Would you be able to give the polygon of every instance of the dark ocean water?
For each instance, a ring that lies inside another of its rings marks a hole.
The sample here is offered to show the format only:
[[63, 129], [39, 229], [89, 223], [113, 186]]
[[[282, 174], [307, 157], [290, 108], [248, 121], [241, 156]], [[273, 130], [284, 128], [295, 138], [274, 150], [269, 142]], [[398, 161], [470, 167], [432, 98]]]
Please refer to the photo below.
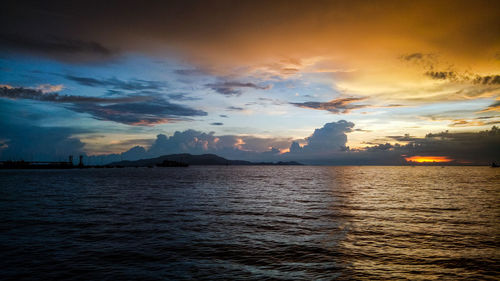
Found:
[[486, 167], [372, 167], [230, 166], [224, 167], [90, 169], [82, 170], [0, 171], [0, 279], [5, 280], [134, 280], [415, 280], [500, 280], [500, 170]]

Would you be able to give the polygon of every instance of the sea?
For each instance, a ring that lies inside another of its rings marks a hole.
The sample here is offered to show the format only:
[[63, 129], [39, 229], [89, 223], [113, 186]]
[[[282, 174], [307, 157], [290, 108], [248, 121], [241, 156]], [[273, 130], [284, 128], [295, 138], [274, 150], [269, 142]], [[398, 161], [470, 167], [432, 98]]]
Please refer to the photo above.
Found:
[[476, 167], [275, 166], [189, 166], [191, 167], [46, 170], [0, 170], [0, 280], [500, 280], [500, 169]]

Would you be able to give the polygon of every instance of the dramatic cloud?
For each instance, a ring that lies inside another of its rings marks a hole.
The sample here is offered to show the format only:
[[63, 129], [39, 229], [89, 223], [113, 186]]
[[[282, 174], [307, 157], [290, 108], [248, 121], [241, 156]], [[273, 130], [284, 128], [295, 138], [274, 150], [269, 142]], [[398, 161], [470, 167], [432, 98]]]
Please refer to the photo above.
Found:
[[107, 105], [92, 104], [88, 105], [70, 106], [71, 109], [78, 112], [87, 113], [91, 114], [93, 118], [106, 121], [111, 121], [131, 125], [141, 125], [146, 126], [179, 121], [184, 120], [189, 120], [185, 117], [204, 116], [208, 114], [201, 110], [194, 109], [184, 106], [170, 103], [164, 100], [157, 99], [146, 102], [122, 103]]
[[314, 102], [292, 103], [290, 104], [303, 108], [321, 110], [325, 110], [331, 112], [335, 114], [344, 114], [348, 113], [352, 110], [367, 107], [369, 106], [365, 105], [352, 104], [359, 101], [365, 100], [365, 98], [338, 98], [340, 99], [335, 99], [328, 102]]
[[500, 158], [500, 149], [497, 147], [500, 142], [500, 129], [494, 126], [489, 130], [478, 132], [472, 132], [454, 133], [449, 131], [434, 134], [430, 133], [423, 138], [415, 138], [406, 145], [391, 145], [391, 151], [407, 156], [444, 156], [454, 160], [458, 163], [483, 164], [488, 164]]
[[115, 89], [124, 90], [136, 91], [147, 90], [158, 90], [163, 88], [166, 86], [164, 82], [154, 81], [141, 80], [137, 79], [129, 81], [123, 81], [115, 78], [105, 79], [98, 79], [87, 77], [80, 77], [76, 76], [66, 75], [65, 78], [69, 80], [74, 81], [80, 84], [85, 86], [96, 87], [110, 87]]
[[[4, 0], [0, 12], [0, 83], [20, 85], [36, 85], [31, 88], [0, 87], [0, 99], [25, 106], [25, 114], [39, 114], [43, 108], [46, 121], [72, 125], [76, 128], [95, 126], [109, 139], [113, 125], [105, 122], [81, 122], [81, 116], [133, 125], [147, 125], [197, 119], [196, 128], [204, 126], [231, 134], [249, 133], [291, 135], [304, 134], [303, 129], [308, 124], [327, 123], [328, 114], [352, 114], [351, 120], [363, 126], [364, 132], [351, 128], [349, 147], [361, 146], [385, 135], [396, 135], [400, 129], [420, 138], [426, 132], [444, 130], [449, 126], [484, 130], [498, 119], [473, 119], [493, 115], [499, 110], [498, 99], [500, 95], [498, 63], [500, 44], [498, 33], [500, 24], [498, 1], [484, 0], [403, 1], [383, 0], [377, 2], [332, 0], [302, 1], [276, 0], [272, 1], [242, 0], [237, 3], [228, 0], [186, 1], [182, 0], [162, 1], [42, 1]], [[379, 154], [389, 163], [401, 162], [401, 151], [387, 146], [373, 147], [373, 151], [337, 150], [342, 143], [341, 135], [326, 155], [317, 154], [326, 163], [363, 163]], [[217, 152], [221, 143], [227, 143], [227, 155], [250, 155], [250, 137], [218, 137]], [[273, 145], [259, 152], [275, 155], [277, 149], [282, 157], [305, 156], [308, 149], [308, 140], [302, 139], [292, 146]], [[181, 131], [191, 128], [182, 123], [151, 128], [115, 127], [124, 133], [117, 138], [141, 138], [138, 131], [159, 135], [166, 126]], [[419, 117], [451, 110], [459, 113], [445, 121], [437, 122]], [[20, 99], [45, 102], [55, 106], [48, 106]], [[225, 121], [222, 128], [212, 124], [218, 121]], [[378, 110], [402, 105], [408, 108]], [[219, 115], [232, 113], [230, 120]], [[12, 115], [5, 117], [12, 121], [19, 116]], [[286, 153], [286, 148], [301, 153]], [[141, 76], [144, 80], [127, 78]], [[56, 106], [72, 110], [57, 110]], [[142, 150], [132, 152], [139, 156]], [[210, 119], [200, 119], [208, 114]], [[97, 143], [94, 151], [100, 151]]]
[[424, 74], [432, 79], [441, 80], [446, 80], [470, 83], [478, 85], [500, 85], [500, 75], [488, 75], [484, 76], [478, 75], [473, 75], [466, 73], [459, 74], [454, 71], [429, 71]]
[[0, 49], [7, 50], [21, 51], [29, 53], [38, 53], [56, 57], [71, 61], [82, 59], [108, 59], [116, 54], [117, 52], [108, 48], [97, 42], [77, 39], [73, 39], [55, 36], [44, 36], [34, 35], [26, 36], [18, 34], [0, 33]]
[[0, 97], [12, 99], [27, 99], [41, 101], [61, 103], [111, 103], [128, 102], [139, 101], [148, 99], [148, 97], [139, 96], [118, 98], [107, 98], [86, 96], [66, 95], [62, 95], [55, 93], [45, 92], [42, 90], [20, 87], [13, 87], [4, 85], [0, 85]]
[[[395, 144], [387, 143], [375, 145], [361, 149], [350, 149], [342, 146], [344, 139], [342, 134], [350, 131], [352, 123], [348, 122], [345, 126], [337, 124], [333, 126], [328, 130], [321, 129], [326, 132], [332, 132], [333, 137], [320, 138], [320, 140], [332, 139], [332, 141], [327, 141], [313, 149], [307, 149], [309, 144], [302, 147], [296, 142], [292, 143], [289, 153], [283, 154], [283, 159], [301, 161], [305, 163], [331, 165], [396, 165], [407, 164], [405, 159], [414, 156], [443, 157], [451, 160], [450, 164], [475, 164], [488, 165], [493, 161], [500, 159], [500, 150], [497, 145], [500, 141], [500, 129], [494, 126], [489, 130], [478, 132], [452, 133], [447, 131], [435, 134], [428, 134], [422, 138], [412, 137], [408, 135], [388, 137], [407, 144]], [[321, 136], [330, 134], [319, 134]]]
[[[266, 89], [266, 85], [245, 82], [264, 77], [273, 82], [293, 77], [299, 79], [321, 73], [330, 75], [328, 82], [336, 88], [359, 97], [377, 97], [386, 102], [406, 99], [420, 104], [435, 102], [439, 92], [439, 101], [466, 98], [456, 85], [434, 89], [418, 80], [428, 71], [428, 76], [443, 80], [452, 72], [457, 75], [465, 71], [481, 74], [480, 82], [474, 85], [498, 85], [495, 69], [500, 46], [497, 37], [499, 23], [497, 2], [488, 0], [470, 1], [380, 1], [376, 4], [359, 1], [271, 1], [239, 1], [237, 6], [231, 1], [149, 1], [138, 3], [131, 1], [111, 1], [104, 4], [97, 1], [70, 3], [62, 1], [45, 3], [6, 0], [2, 7], [0, 19], [0, 33], [13, 51], [29, 52], [65, 59], [69, 49], [77, 62], [85, 59], [80, 57], [94, 54], [97, 59], [108, 56], [118, 49], [123, 54], [136, 54], [163, 59], [170, 58], [187, 64], [175, 67], [174, 75], [215, 75], [232, 81], [209, 83], [206, 87], [226, 96], [239, 96], [245, 89]], [[422, 73], [413, 70], [411, 64], [427, 65]], [[436, 57], [447, 66], [454, 65], [453, 71], [436, 63]], [[93, 78], [98, 81], [80, 81], [96, 85], [107, 81]], [[111, 88], [123, 86], [106, 85]]]
[[[318, 128], [308, 137], [302, 140], [293, 141], [289, 138], [262, 138], [251, 136], [224, 135], [218, 136], [213, 133], [206, 133], [194, 130], [176, 131], [171, 137], [160, 133], [155, 140], [131, 140], [127, 143], [152, 143], [149, 148], [137, 145], [120, 154], [112, 154], [87, 157], [86, 161], [91, 164], [102, 164], [122, 160], [133, 160], [156, 157], [168, 154], [183, 153], [200, 154], [213, 153], [231, 159], [240, 159], [254, 161], [298, 161], [309, 164], [336, 165], [357, 165], [361, 164], [380, 165], [392, 165], [407, 164], [405, 158], [417, 157], [438, 157], [450, 159], [452, 164], [487, 164], [500, 158], [498, 146], [500, 142], [500, 129], [493, 127], [489, 130], [478, 132], [451, 132], [431, 133], [421, 138], [406, 135], [386, 137], [398, 142], [377, 144], [361, 149], [351, 149], [346, 146], [348, 133], [353, 132], [354, 123], [342, 120], [325, 124], [322, 128]], [[21, 159], [30, 160], [34, 157], [39, 160], [65, 160], [68, 155], [83, 154], [84, 143], [71, 135], [80, 132], [65, 128], [45, 128], [33, 126], [12, 126], [0, 121], [3, 129], [0, 139], [0, 158], [4, 160], [13, 159]]]
[[262, 86], [257, 85], [253, 83], [245, 83], [233, 81], [223, 81], [225, 82], [220, 82], [208, 84], [205, 85], [218, 93], [228, 96], [238, 96], [242, 94], [242, 92], [241, 88], [250, 88], [264, 90], [270, 89], [271, 87], [270, 85]]
[[117, 159], [132, 160], [151, 157], [156, 157], [167, 154], [184, 153], [198, 154], [213, 153], [231, 159], [240, 159], [254, 161], [297, 161], [310, 164], [333, 165], [394, 165], [407, 164], [405, 159], [413, 156], [444, 157], [451, 160], [453, 164], [488, 164], [500, 157], [498, 146], [500, 142], [500, 129], [494, 127], [490, 130], [479, 132], [454, 133], [448, 132], [429, 134], [422, 138], [414, 137], [407, 134], [400, 136], [390, 136], [386, 138], [396, 140], [395, 144], [387, 143], [377, 144], [361, 149], [352, 149], [346, 147], [347, 139], [347, 134], [353, 131], [354, 123], [342, 120], [325, 124], [322, 128], [316, 129], [311, 136], [301, 140], [292, 141], [291, 139], [261, 138], [250, 136], [239, 136], [231, 135], [217, 136], [213, 133], [206, 133], [194, 130], [178, 131], [169, 137], [160, 133], [149, 149], [137, 146], [119, 155], [100, 156], [99, 161], [106, 159], [113, 162]]
[[[298, 142], [293, 142], [290, 147], [290, 153], [283, 154], [283, 159], [301, 161], [307, 163], [334, 165], [357, 164], [382, 165], [398, 165], [406, 163], [405, 157], [418, 156], [437, 156], [450, 158], [454, 164], [481, 164], [486, 165], [500, 158], [500, 150], [497, 145], [500, 141], [500, 129], [494, 127], [490, 130], [479, 132], [452, 133], [448, 131], [434, 134], [428, 134], [422, 138], [414, 137], [407, 134], [400, 136], [388, 136], [389, 139], [397, 140], [397, 144], [383, 143], [360, 149], [351, 149], [345, 146], [347, 139], [346, 133], [353, 131], [354, 123], [343, 121], [329, 123], [320, 129], [316, 129], [312, 136], [306, 139], [307, 144], [300, 146]], [[407, 144], [398, 144], [402, 142]]]
[[202, 116], [207, 116], [206, 112], [181, 105], [168, 102], [154, 96], [134, 96], [119, 98], [108, 98], [66, 95], [60, 95], [56, 93], [44, 93], [40, 90], [25, 88], [16, 88], [4, 86], [0, 88], [0, 97], [12, 99], [27, 99], [47, 102], [62, 103], [66, 103], [65, 107], [77, 112], [90, 114], [94, 118], [99, 120], [110, 121], [131, 125], [152, 125], [173, 122], [183, 120], [187, 120], [187, 117]]
[[271, 138], [260, 138], [252, 136], [244, 136], [228, 135], [216, 136], [213, 132], [207, 133], [194, 130], [187, 130], [182, 132], [176, 131], [172, 136], [168, 137], [162, 134], [158, 135], [156, 140], [147, 152], [148, 154], [157, 156], [174, 153], [190, 153], [194, 154], [213, 153], [232, 159], [241, 159], [261, 161], [266, 160], [270, 160], [272, 156], [279, 155], [280, 151], [278, 148], [283, 149], [290, 144], [291, 139]]
[[290, 145], [291, 138], [262, 138], [251, 136], [244, 136], [228, 135], [216, 136], [213, 132], [207, 133], [194, 130], [186, 130], [184, 131], [177, 131], [171, 136], [167, 136], [163, 134], [159, 134], [155, 140], [151, 140], [152, 144], [148, 149], [140, 146], [135, 146], [129, 150], [119, 154], [96, 155], [86, 159], [92, 164], [107, 163], [122, 160], [133, 160], [156, 157], [163, 155], [181, 153], [201, 154], [212, 153], [230, 159], [240, 159], [252, 161], [276, 161], [281, 156], [281, 151]]
[[316, 157], [322, 154], [346, 150], [347, 137], [346, 133], [352, 132], [354, 125], [354, 123], [343, 120], [338, 121], [325, 124], [322, 128], [316, 129], [312, 135], [304, 140], [308, 143], [301, 147], [297, 142], [293, 142], [290, 148], [290, 153], [307, 154], [307, 157]]
[[82, 132], [73, 129], [60, 127], [42, 127], [27, 125], [13, 125], [6, 122], [5, 116], [2, 116], [2, 120], [0, 120], [0, 159], [5, 160], [46, 161], [67, 161], [69, 155], [76, 155], [83, 154], [84, 145], [79, 139], [72, 137], [72, 134]]
[[[97, 56], [105, 56], [113, 53], [108, 46], [117, 46], [124, 52], [160, 52], [162, 43], [195, 57], [204, 54], [212, 61], [225, 63], [236, 59], [250, 61], [278, 54], [292, 57], [291, 54], [333, 53], [361, 50], [370, 51], [366, 46], [378, 46], [377, 50], [397, 44], [401, 47], [435, 46], [440, 49], [449, 49], [465, 55], [474, 55], [497, 44], [496, 38], [498, 5], [495, 1], [481, 1], [472, 3], [468, 1], [426, 1], [417, 3], [401, 1], [380, 1], [377, 5], [359, 1], [319, 1], [314, 3], [299, 1], [239, 1], [238, 6], [231, 1], [197, 1], [193, 2], [177, 1], [148, 1], [139, 3], [131, 1], [112, 1], [105, 4], [97, 1], [71, 3], [56, 1], [48, 5], [36, 2], [6, 1], [3, 6], [0, 24], [2, 34], [23, 34], [22, 38], [10, 35], [6, 41], [20, 48], [47, 53], [93, 53]], [[69, 40], [77, 35], [81, 38]]]
[[148, 152], [153, 155], [161, 155], [175, 153], [187, 152], [197, 154], [205, 153], [216, 150], [218, 139], [211, 133], [205, 133], [193, 130], [186, 130], [188, 131], [181, 132], [177, 131], [170, 138], [162, 134], [158, 135], [156, 140], [151, 147]]
[[443, 71], [430, 71], [425, 73], [425, 74], [433, 79], [439, 79], [443, 80], [448, 79], [456, 79], [456, 74], [452, 71], [445, 72]]
[[500, 75], [481, 76], [478, 75], [473, 81], [477, 84], [490, 85], [500, 85]]
[[[471, 74], [470, 70], [462, 71], [457, 71], [453, 65], [448, 63], [447, 65], [439, 62], [436, 56], [430, 54], [426, 55], [420, 53], [416, 53], [400, 57], [404, 60], [416, 63], [427, 70], [423, 75], [435, 80], [446, 80], [450, 82], [457, 82], [465, 84], [480, 85], [500, 85], [500, 75], [494, 74], [490, 75]], [[440, 68], [445, 68], [448, 70], [434, 70]]]

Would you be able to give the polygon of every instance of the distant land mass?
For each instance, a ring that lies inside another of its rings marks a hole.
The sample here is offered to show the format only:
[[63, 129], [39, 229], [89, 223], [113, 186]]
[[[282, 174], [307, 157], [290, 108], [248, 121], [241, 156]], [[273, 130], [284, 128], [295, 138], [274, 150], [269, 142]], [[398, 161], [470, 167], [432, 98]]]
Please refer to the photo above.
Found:
[[186, 154], [174, 154], [161, 156], [156, 158], [144, 159], [133, 161], [124, 161], [114, 162], [107, 165], [108, 166], [138, 167], [154, 166], [169, 162], [174, 163], [183, 163], [189, 165], [304, 165], [295, 161], [283, 162], [253, 162], [241, 160], [229, 160], [214, 154], [209, 154], [195, 155], [184, 153]]

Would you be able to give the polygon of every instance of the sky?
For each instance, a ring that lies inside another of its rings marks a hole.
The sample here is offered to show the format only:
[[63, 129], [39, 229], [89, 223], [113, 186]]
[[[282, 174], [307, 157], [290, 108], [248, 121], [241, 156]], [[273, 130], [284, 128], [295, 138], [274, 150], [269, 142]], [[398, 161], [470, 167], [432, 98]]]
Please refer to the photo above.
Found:
[[64, 160], [70, 155], [85, 155], [87, 163], [102, 164], [122, 160], [133, 160], [175, 153], [214, 153], [227, 158], [257, 161], [297, 161], [309, 164], [340, 165], [363, 164], [398, 165], [413, 162], [430, 161], [457, 164], [487, 164], [500, 159], [500, 6], [498, 1], [73, 1], [8, 1], [2, 1], [0, 12], [0, 160]]

